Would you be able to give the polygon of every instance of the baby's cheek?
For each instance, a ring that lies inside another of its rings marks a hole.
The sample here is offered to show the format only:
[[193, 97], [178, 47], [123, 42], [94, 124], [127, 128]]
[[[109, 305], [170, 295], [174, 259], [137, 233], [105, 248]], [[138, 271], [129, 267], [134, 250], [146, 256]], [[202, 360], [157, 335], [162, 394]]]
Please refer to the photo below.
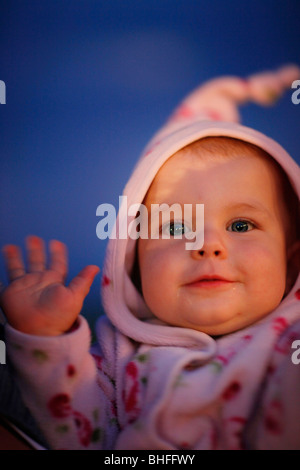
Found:
[[142, 280], [142, 287], [144, 299], [153, 314], [159, 317], [160, 310], [165, 310], [166, 306], [170, 306], [170, 304], [175, 297], [174, 287], [176, 282], [174, 278], [177, 272], [174, 266], [170, 265], [170, 262], [167, 257], [153, 252], [145, 261], [141, 272]]
[[149, 251], [144, 258], [140, 266], [142, 285], [145, 292], [155, 293], [157, 288], [164, 279], [165, 276], [166, 266], [163, 262], [163, 257], [160, 257], [157, 253]]
[[238, 254], [240, 266], [244, 265], [245, 272], [247, 272], [251, 269], [254, 276], [257, 271], [266, 272], [274, 270], [274, 269], [284, 271], [286, 270], [286, 262], [285, 249], [283, 244], [276, 243], [272, 240], [267, 239], [262, 243], [251, 243], [240, 246], [236, 253], [240, 253]]
[[255, 291], [267, 296], [273, 296], [280, 299], [284, 292], [286, 279], [286, 259], [283, 250], [275, 250], [271, 243], [269, 246], [265, 245], [255, 249], [249, 249], [246, 265], [244, 267], [245, 275]]

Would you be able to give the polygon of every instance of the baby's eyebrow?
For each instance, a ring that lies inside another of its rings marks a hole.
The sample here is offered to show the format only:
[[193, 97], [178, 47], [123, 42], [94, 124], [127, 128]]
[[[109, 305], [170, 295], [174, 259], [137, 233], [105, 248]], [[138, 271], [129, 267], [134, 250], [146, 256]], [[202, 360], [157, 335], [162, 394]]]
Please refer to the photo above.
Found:
[[264, 206], [257, 202], [250, 203], [242, 202], [243, 203], [238, 203], [228, 206], [228, 208], [238, 210], [249, 210], [261, 213], [261, 214], [271, 216], [270, 211]]
[[182, 216], [183, 210], [184, 210], [183, 205], [184, 204], [180, 203], [175, 202], [170, 204], [166, 203], [152, 203], [150, 206], [150, 211], [148, 206], [148, 218], [155, 215], [159, 213], [164, 214], [162, 213], [173, 211], [174, 209], [174, 216]]

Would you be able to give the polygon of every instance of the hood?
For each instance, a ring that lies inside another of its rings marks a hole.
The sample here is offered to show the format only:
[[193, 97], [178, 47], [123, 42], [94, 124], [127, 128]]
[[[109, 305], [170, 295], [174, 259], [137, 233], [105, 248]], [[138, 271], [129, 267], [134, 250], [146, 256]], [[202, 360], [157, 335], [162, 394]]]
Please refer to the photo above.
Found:
[[[127, 228], [137, 214], [128, 216], [127, 208], [134, 204], [141, 204], [151, 183], [159, 169], [173, 154], [187, 145], [204, 137], [219, 136], [235, 138], [254, 144], [270, 154], [281, 166], [287, 174], [294, 189], [300, 200], [300, 170], [298, 165], [278, 143], [256, 130], [243, 126], [239, 122], [238, 105], [251, 101], [264, 105], [271, 104], [286, 88], [290, 88], [293, 80], [300, 77], [300, 70], [295, 66], [286, 66], [274, 72], [265, 72], [243, 79], [232, 77], [224, 77], [209, 81], [190, 94], [179, 106], [166, 124], [153, 138], [143, 152], [123, 192], [123, 198], [115, 226], [117, 237], [109, 240], [102, 277], [102, 302], [107, 315], [111, 322], [121, 333], [138, 342], [159, 346], [179, 346], [205, 350], [209, 354], [214, 348], [214, 340], [206, 334], [195, 330], [169, 326], [155, 319], [143, 299], [131, 278], [136, 252], [136, 240], [118, 237], [118, 233], [127, 233]], [[283, 302], [288, 302], [300, 288], [300, 276]]]

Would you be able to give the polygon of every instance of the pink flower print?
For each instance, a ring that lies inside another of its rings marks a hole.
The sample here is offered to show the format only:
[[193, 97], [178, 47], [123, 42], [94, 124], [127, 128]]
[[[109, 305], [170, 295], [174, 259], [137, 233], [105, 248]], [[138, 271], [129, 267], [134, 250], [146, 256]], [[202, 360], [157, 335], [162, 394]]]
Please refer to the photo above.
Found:
[[57, 418], [64, 418], [70, 416], [72, 412], [72, 409], [70, 403], [70, 398], [68, 394], [64, 393], [60, 393], [51, 398], [48, 403], [48, 407], [53, 416]]
[[216, 366], [216, 362], [221, 363], [222, 366], [226, 366], [236, 355], [239, 351], [245, 347], [245, 344], [248, 344], [252, 339], [252, 335], [243, 335], [245, 336], [241, 337], [239, 341], [235, 347], [229, 347], [225, 352], [223, 355], [218, 355], [213, 363]]
[[132, 386], [127, 396], [125, 396], [125, 409], [128, 413], [136, 410], [137, 402], [138, 387], [138, 383], [136, 381]]
[[242, 435], [246, 421], [245, 417], [239, 416], [233, 416], [226, 420], [226, 435], [228, 436], [229, 442], [229, 446], [230, 450], [241, 450], [244, 448], [242, 440]]
[[138, 374], [138, 370], [136, 364], [133, 362], [129, 362], [126, 367], [126, 371], [127, 375], [131, 376], [132, 378], [136, 378]]
[[223, 118], [223, 116], [218, 112], [214, 110], [210, 109], [205, 109], [204, 112], [209, 118], [210, 119], [214, 121], [221, 121]]
[[282, 432], [282, 423], [281, 425], [283, 411], [282, 408], [282, 403], [277, 399], [273, 399], [270, 403], [264, 418], [264, 424], [268, 431], [273, 434], [281, 434]]
[[288, 325], [288, 324], [287, 320], [283, 317], [278, 317], [273, 320], [273, 329], [279, 333], [280, 333], [286, 329]]
[[90, 444], [93, 436], [93, 431], [92, 426], [88, 418], [78, 411], [72, 409], [70, 403], [70, 399], [69, 395], [65, 393], [61, 393], [56, 395], [50, 399], [48, 403], [48, 407], [54, 417], [59, 418], [64, 418], [72, 416], [76, 427], [79, 440], [82, 445], [86, 447]]
[[172, 122], [177, 120], [178, 119], [188, 119], [193, 117], [195, 113], [194, 112], [190, 107], [185, 104], [183, 104], [176, 110], [169, 120], [169, 122]]
[[104, 274], [102, 278], [102, 286], [108, 286], [111, 282], [111, 280]]
[[279, 340], [275, 346], [275, 350], [281, 353], [286, 355], [290, 355], [292, 343], [299, 338], [299, 334], [298, 333], [294, 331], [290, 331], [289, 334], [284, 334]]
[[218, 355], [216, 358], [216, 360], [220, 362], [224, 365], [226, 365], [228, 363], [228, 359], [224, 356]]
[[300, 300], [300, 289], [298, 289], [295, 293], [296, 298], [299, 300]]
[[81, 413], [77, 411], [73, 411], [73, 415], [75, 423], [78, 433], [78, 437], [81, 444], [86, 447], [90, 444], [93, 432], [93, 430], [90, 421]]
[[242, 339], [247, 342], [251, 341], [253, 336], [248, 334], [244, 336], [243, 335]]
[[222, 398], [225, 400], [230, 400], [234, 398], [240, 391], [241, 390], [241, 386], [239, 382], [235, 381], [234, 381], [226, 388], [222, 395]]
[[140, 411], [138, 404], [139, 389], [138, 370], [137, 365], [133, 362], [129, 362], [126, 367], [126, 373], [127, 377], [125, 389], [123, 395], [123, 399], [125, 407], [125, 412], [129, 413], [130, 417], [129, 421], [132, 422], [137, 418]]

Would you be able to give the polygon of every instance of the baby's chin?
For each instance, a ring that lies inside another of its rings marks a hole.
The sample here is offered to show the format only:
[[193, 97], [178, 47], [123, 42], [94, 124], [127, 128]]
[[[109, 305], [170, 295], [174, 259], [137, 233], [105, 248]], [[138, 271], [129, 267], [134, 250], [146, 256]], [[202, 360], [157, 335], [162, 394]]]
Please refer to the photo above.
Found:
[[196, 330], [216, 338], [222, 336], [233, 333], [237, 332], [244, 329], [252, 326], [257, 323], [261, 321], [272, 312], [268, 310], [269, 311], [260, 313], [255, 316], [248, 316], [243, 313], [238, 313], [231, 318], [226, 320], [208, 324], [203, 324], [190, 322], [174, 325]]

